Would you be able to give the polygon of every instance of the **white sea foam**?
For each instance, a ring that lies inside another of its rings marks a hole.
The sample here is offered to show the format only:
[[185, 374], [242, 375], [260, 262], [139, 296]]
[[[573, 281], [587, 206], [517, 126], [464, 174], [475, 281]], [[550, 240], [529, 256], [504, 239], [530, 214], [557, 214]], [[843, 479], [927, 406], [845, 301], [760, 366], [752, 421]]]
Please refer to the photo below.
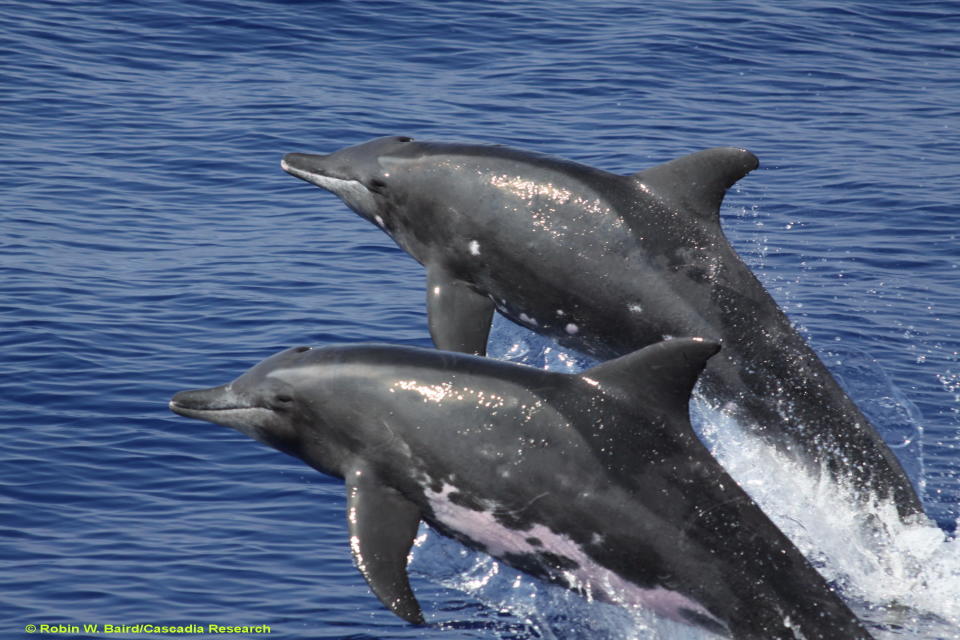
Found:
[[[691, 406], [700, 434], [718, 460], [828, 580], [838, 585], [845, 599], [866, 622], [884, 626], [894, 624], [910, 631], [910, 637], [952, 638], [960, 635], [960, 544], [931, 522], [902, 524], [892, 503], [862, 505], [852, 498], [852, 494], [827, 476], [813, 477], [768, 445], [747, 434], [736, 421], [696, 396]], [[875, 628], [871, 630], [878, 637], [901, 637], [902, 629], [891, 635]]]

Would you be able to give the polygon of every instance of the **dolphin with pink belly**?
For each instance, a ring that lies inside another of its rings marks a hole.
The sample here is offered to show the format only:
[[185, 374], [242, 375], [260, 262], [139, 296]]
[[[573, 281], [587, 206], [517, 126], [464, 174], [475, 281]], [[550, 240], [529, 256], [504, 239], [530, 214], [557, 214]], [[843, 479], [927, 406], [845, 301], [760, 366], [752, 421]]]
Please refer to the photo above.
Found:
[[721, 228], [719, 210], [727, 189], [759, 164], [752, 152], [734, 148], [709, 149], [627, 176], [540, 154], [498, 146], [419, 142], [406, 137], [385, 137], [327, 155], [290, 153], [281, 164], [288, 173], [335, 193], [352, 209], [383, 230], [427, 269], [427, 305], [430, 330], [437, 348], [483, 355], [494, 310], [530, 329], [599, 359], [611, 359], [670, 337], [703, 336], [723, 344], [723, 353], [708, 364], [701, 387], [706, 397], [725, 407], [749, 430], [819, 475], [823, 470], [867, 500], [892, 499], [904, 519], [922, 513], [922, 503], [896, 457], [727, 241]]
[[439, 532], [535, 576], [601, 601], [653, 610], [663, 616], [733, 638], [863, 639], [871, 637], [837, 594], [706, 450], [689, 424], [688, 404], [693, 384], [718, 345], [697, 339], [675, 339], [605, 363], [577, 375], [551, 372], [464, 354], [409, 347], [366, 345], [290, 349], [268, 358], [226, 386], [176, 393], [169, 406], [174, 412], [234, 428], [321, 471], [345, 480], [350, 546], [357, 566], [380, 602], [406, 621], [425, 622], [406, 575], [407, 558], [421, 519]]

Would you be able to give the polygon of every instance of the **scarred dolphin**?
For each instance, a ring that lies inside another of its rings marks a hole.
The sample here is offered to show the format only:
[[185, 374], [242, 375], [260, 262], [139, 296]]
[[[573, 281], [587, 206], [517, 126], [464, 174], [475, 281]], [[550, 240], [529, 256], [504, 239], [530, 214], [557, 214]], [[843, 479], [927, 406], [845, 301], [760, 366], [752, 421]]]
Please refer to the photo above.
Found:
[[899, 461], [727, 241], [720, 226], [719, 209], [727, 188], [759, 165], [755, 155], [743, 149], [714, 147], [631, 175], [618, 175], [570, 161], [505, 147], [419, 142], [406, 137], [386, 137], [327, 155], [287, 154], [281, 165], [288, 173], [333, 192], [355, 211], [381, 228], [426, 268], [429, 328], [437, 348], [484, 354], [493, 310], [522, 325], [596, 358], [609, 359], [670, 337], [703, 336], [723, 344], [723, 353], [709, 363], [702, 380], [705, 397], [724, 406], [748, 429], [815, 472], [825, 469], [865, 499], [894, 499], [902, 518], [922, 513], [922, 504]]
[[651, 609], [661, 615], [734, 638], [862, 639], [872, 637], [822, 577], [710, 455], [689, 424], [688, 404], [693, 384], [718, 345], [695, 339], [675, 339], [605, 363], [574, 376], [462, 354], [418, 348], [368, 345], [290, 349], [268, 358], [231, 383], [219, 387], [176, 394], [169, 406], [178, 414], [230, 426], [321, 471], [346, 480], [349, 541], [357, 567], [383, 604], [410, 623], [425, 621], [406, 575], [407, 557], [421, 519], [441, 533], [494, 556], [523, 571], [601, 601]]

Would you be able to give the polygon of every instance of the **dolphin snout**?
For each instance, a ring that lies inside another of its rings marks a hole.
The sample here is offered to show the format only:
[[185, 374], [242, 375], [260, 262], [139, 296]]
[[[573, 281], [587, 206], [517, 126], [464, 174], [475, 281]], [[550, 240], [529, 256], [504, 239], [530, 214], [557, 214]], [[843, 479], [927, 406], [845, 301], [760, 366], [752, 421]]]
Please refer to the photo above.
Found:
[[169, 403], [169, 408], [174, 412], [189, 417], [195, 416], [196, 412], [224, 410], [236, 408], [236, 403], [234, 395], [227, 384], [222, 386], [206, 389], [181, 391], [175, 394]]
[[323, 155], [296, 153], [289, 153], [284, 155], [281, 161], [281, 168], [286, 172], [297, 177], [304, 177], [304, 174], [317, 174], [324, 175], [324, 160], [329, 156]]

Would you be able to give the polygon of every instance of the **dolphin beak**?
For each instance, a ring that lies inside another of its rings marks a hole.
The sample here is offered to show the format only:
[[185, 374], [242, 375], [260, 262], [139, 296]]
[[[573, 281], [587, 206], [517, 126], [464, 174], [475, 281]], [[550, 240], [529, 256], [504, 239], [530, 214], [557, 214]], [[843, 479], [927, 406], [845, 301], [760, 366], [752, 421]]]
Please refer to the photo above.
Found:
[[326, 155], [318, 155], [299, 153], [287, 153], [282, 159], [280, 164], [282, 169], [286, 172], [301, 179], [308, 180], [308, 176], [326, 175], [326, 171], [324, 165], [324, 161], [329, 157]]
[[182, 391], [175, 394], [169, 404], [169, 408], [175, 413], [188, 417], [201, 417], [206, 412], [230, 410], [238, 408], [235, 397], [227, 384], [207, 389]]

